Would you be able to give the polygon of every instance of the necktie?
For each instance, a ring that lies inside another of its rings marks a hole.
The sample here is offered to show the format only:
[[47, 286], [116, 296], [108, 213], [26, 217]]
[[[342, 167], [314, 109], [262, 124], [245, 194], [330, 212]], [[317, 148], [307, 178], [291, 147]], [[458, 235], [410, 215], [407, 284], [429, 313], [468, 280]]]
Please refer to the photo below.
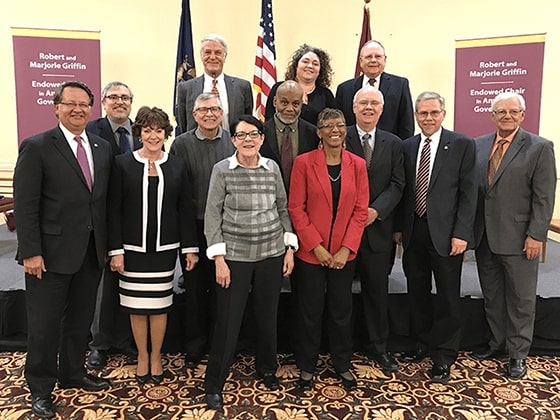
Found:
[[373, 79], [369, 79], [368, 83], [372, 86], [375, 86], [376, 80], [375, 78], [371, 78]]
[[78, 147], [77, 148], [77, 159], [82, 171], [89, 189], [92, 190], [92, 178], [89, 164], [88, 160], [87, 155], [83, 146], [83, 140], [81, 136], [75, 136], [74, 139], [77, 143]]
[[212, 85], [211, 92], [212, 93], [219, 97], [219, 92], [217, 86], [217, 79], [213, 79], [212, 81]]
[[488, 172], [487, 176], [488, 184], [491, 184], [497, 171], [503, 157], [504, 145], [508, 141], [504, 139], [500, 139], [496, 148], [494, 152], [490, 158], [488, 164]]
[[371, 137], [372, 136], [368, 133], [367, 133], [363, 135], [362, 140], [363, 140], [362, 144], [364, 155], [366, 162], [368, 168], [369, 168], [371, 161], [373, 151], [369, 141]]
[[416, 178], [416, 186], [415, 209], [416, 214], [420, 217], [423, 217], [426, 213], [427, 209], [426, 204], [426, 200], [429, 181], [430, 160], [431, 156], [430, 149], [430, 139], [426, 139], [422, 150]]
[[122, 153], [126, 153], [131, 151], [130, 143], [129, 143], [127, 134], [127, 130], [123, 127], [119, 127], [117, 130], [119, 133], [119, 142], [120, 152]]
[[281, 152], [281, 165], [285, 188], [288, 189], [290, 179], [291, 171], [293, 164], [293, 156], [292, 141], [290, 133], [290, 129], [287, 125], [284, 129], [284, 135], [282, 143]]

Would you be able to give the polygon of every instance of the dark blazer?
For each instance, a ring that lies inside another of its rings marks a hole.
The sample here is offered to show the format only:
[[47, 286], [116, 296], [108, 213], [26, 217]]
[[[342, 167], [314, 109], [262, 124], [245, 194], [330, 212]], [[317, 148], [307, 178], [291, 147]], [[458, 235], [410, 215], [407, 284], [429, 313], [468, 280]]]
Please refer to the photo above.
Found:
[[[204, 75], [196, 78], [181, 82], [177, 85], [177, 101], [178, 113], [177, 118], [182, 133], [197, 127], [197, 125], [192, 114], [195, 100], [203, 91], [204, 83]], [[246, 80], [224, 74], [224, 77], [228, 99], [229, 111], [229, 116], [228, 120], [230, 126], [235, 122], [240, 115], [248, 114], [252, 114], [253, 108], [253, 97], [251, 84]]]
[[[415, 127], [413, 113], [413, 107], [408, 79], [395, 75], [384, 72], [381, 75], [379, 90], [383, 93], [384, 99], [384, 109], [377, 125], [378, 128], [393, 133], [403, 140], [413, 136]], [[364, 75], [357, 78], [348, 80], [342, 83], [337, 87], [336, 96], [337, 108], [343, 111], [347, 125], [352, 125], [356, 123], [355, 116], [353, 110], [353, 99], [355, 94], [362, 86]]]
[[342, 153], [341, 170], [341, 187], [338, 210], [336, 208], [336, 217], [333, 224], [333, 205], [331, 184], [329, 178], [325, 155], [322, 149], [317, 149], [296, 157], [292, 171], [288, 204], [288, 208], [295, 232], [298, 236], [299, 246], [296, 256], [302, 260], [311, 264], [319, 263], [312, 249], [321, 243], [331, 253], [337, 252], [343, 245], [351, 250], [348, 261], [355, 259], [360, 243], [367, 217], [368, 191], [368, 183], [365, 160], [343, 149]]
[[[374, 148], [370, 165], [367, 169], [369, 181], [369, 207], [376, 209], [379, 214], [374, 223], [366, 227], [362, 243], [368, 245], [373, 252], [387, 252], [391, 250], [393, 245], [393, 220], [394, 210], [401, 199], [405, 183], [402, 148], [402, 141], [396, 135], [376, 128], [374, 143]], [[364, 158], [363, 150], [356, 126], [354, 125], [347, 129], [346, 148], [360, 157]]]
[[491, 185], [487, 184], [488, 161], [496, 133], [482, 136], [475, 139], [477, 150], [476, 164], [478, 191], [478, 203], [475, 224], [475, 240], [478, 245], [486, 229], [489, 247], [495, 254], [518, 255], [523, 254], [524, 243], [527, 236], [543, 242], [547, 240], [547, 234], [554, 208], [556, 181], [556, 172], [553, 142], [519, 128], [504, 156]]
[[[111, 215], [108, 222], [109, 230], [109, 247], [110, 255], [114, 255], [115, 251], [132, 250], [138, 252], [146, 252], [147, 246], [146, 242], [147, 222], [143, 210], [147, 209], [148, 203], [144, 200], [148, 182], [148, 161], [139, 157], [138, 152], [118, 155], [115, 159], [109, 189], [109, 203], [108, 208]], [[159, 231], [159, 242], [156, 246], [156, 251], [163, 251], [173, 249], [197, 247], [197, 241], [194, 212], [190, 180], [188, 176], [186, 166], [182, 158], [172, 155], [165, 154], [161, 161], [155, 163], [158, 167], [159, 181], [158, 188], [162, 189], [158, 197], [157, 207], [160, 218], [157, 224]]]
[[[107, 117], [103, 117], [89, 122], [86, 128], [88, 132], [91, 132], [99, 136], [110, 143], [113, 151], [113, 155], [117, 155], [121, 153], [120, 148], [116, 141], [115, 142], [115, 137], [110, 124]], [[138, 150], [141, 146], [139, 139], [133, 136], [133, 150]]]
[[107, 241], [106, 212], [107, 189], [111, 168], [112, 156], [111, 147], [106, 141], [92, 133], [87, 133], [93, 156], [94, 176], [93, 191], [90, 192], [79, 164], [61, 129], [58, 127], [24, 140], [21, 144], [14, 174], [14, 190], [15, 216], [17, 225], [18, 247], [17, 259], [21, 264], [25, 258], [42, 255], [47, 270], [62, 274], [75, 274], [83, 264], [92, 231], [94, 232], [97, 257], [99, 267], [103, 268]]
[[[469, 247], [473, 247], [473, 229], [477, 196], [477, 187], [475, 181], [475, 144], [473, 140], [464, 135], [443, 129], [430, 178], [427, 195], [427, 215], [428, 225], [433, 244], [438, 254], [442, 256], [449, 256], [451, 238], [456, 237], [468, 242]], [[406, 184], [401, 202], [399, 206], [399, 218], [396, 230], [402, 232], [402, 240], [405, 251], [410, 241], [414, 219], [414, 210], [417, 156], [419, 152], [420, 134], [403, 141], [403, 152]]]
[[[260, 150], [260, 154], [275, 161], [281, 168], [281, 157], [276, 136], [276, 129], [274, 119], [273, 118], [265, 122], [264, 129], [265, 138]], [[319, 143], [319, 139], [316, 132], [316, 127], [310, 123], [300, 118], [298, 121], [298, 133], [299, 139], [297, 155], [299, 155], [317, 148]]]

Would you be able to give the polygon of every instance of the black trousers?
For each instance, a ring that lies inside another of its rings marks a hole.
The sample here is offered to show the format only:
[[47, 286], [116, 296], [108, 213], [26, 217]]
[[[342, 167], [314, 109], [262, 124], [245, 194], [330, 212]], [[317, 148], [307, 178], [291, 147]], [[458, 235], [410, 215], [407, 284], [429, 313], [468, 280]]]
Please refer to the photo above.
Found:
[[342, 270], [328, 268], [298, 260], [295, 266], [297, 273], [296, 278], [298, 282], [297, 292], [298, 308], [298, 322], [299, 338], [297, 342], [296, 359], [299, 368], [311, 373], [315, 372], [320, 349], [323, 315], [326, 305], [327, 317], [327, 332], [332, 363], [336, 372], [341, 373], [348, 371], [351, 365], [352, 347], [352, 281], [354, 277], [356, 264], [355, 260], [348, 262]]
[[[101, 274], [101, 270], [98, 265], [95, 248], [95, 243], [92, 233], [87, 251], [79, 271], [73, 274], [63, 274], [46, 271], [41, 279], [25, 274], [28, 327], [27, 352], [25, 375], [32, 396], [47, 396], [51, 394], [57, 380], [63, 382], [78, 379], [86, 374], [84, 362], [96, 300], [96, 294]], [[48, 260], [45, 268], [49, 271]]]
[[234, 357], [238, 337], [249, 293], [252, 287], [252, 296], [257, 330], [256, 373], [261, 376], [268, 373], [275, 373], [277, 369], [277, 321], [278, 307], [282, 282], [282, 275], [283, 255], [256, 262], [245, 262], [227, 261], [231, 274], [231, 282], [228, 289], [215, 284], [217, 305], [216, 320], [205, 379], [205, 393], [221, 393]]
[[[460, 307], [460, 289], [463, 255], [451, 256], [442, 256], [437, 253], [432, 242], [428, 226], [427, 218], [420, 218], [416, 217], [414, 223], [410, 242], [403, 255], [403, 267], [407, 280], [408, 293], [410, 306], [412, 335], [418, 342], [418, 347], [430, 350], [432, 360], [436, 363], [452, 364], [456, 360], [460, 343], [462, 322]], [[432, 283], [432, 273], [434, 278], [437, 291], [435, 295], [431, 295]]]

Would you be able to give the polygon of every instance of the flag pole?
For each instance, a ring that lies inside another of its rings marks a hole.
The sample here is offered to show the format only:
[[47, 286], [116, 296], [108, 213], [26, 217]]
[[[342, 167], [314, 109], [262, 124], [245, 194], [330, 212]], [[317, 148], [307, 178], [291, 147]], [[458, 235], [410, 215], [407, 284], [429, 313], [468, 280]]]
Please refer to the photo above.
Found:
[[363, 45], [368, 41], [372, 39], [372, 35], [370, 27], [370, 8], [369, 4], [372, 0], [364, 0], [362, 29], [359, 43], [356, 64], [355, 73], [355, 77], [359, 77], [361, 73], [360, 60], [360, 51]]

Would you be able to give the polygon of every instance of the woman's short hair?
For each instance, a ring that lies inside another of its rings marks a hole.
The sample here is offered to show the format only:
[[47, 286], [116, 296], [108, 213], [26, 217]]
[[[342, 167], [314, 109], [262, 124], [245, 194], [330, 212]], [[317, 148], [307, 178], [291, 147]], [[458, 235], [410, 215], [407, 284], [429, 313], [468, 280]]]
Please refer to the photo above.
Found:
[[173, 128], [171, 124], [167, 113], [160, 108], [154, 107], [142, 106], [138, 111], [132, 129], [133, 136], [139, 138], [141, 133], [142, 128], [155, 126], [165, 130], [166, 138], [173, 132]]

